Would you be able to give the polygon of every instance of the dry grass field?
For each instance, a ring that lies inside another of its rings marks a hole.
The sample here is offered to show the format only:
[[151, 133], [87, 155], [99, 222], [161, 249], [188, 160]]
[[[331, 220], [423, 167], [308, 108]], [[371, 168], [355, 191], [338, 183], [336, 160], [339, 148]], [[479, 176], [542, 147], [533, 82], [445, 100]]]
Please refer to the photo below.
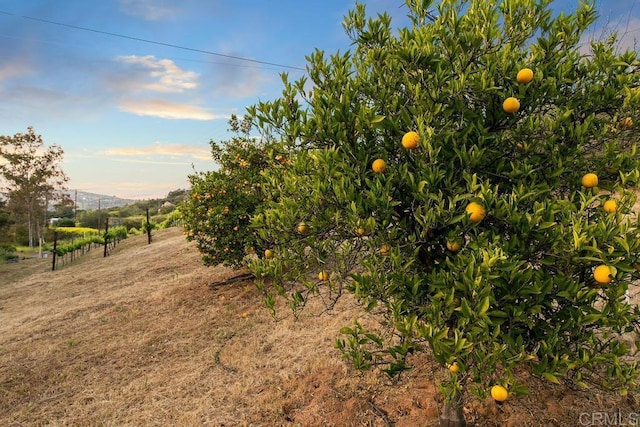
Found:
[[[378, 372], [356, 373], [332, 346], [340, 328], [362, 314], [347, 296], [330, 314], [292, 318], [284, 308], [281, 319], [272, 319], [251, 281], [239, 282], [211, 289], [208, 284], [237, 274], [229, 269], [203, 267], [195, 247], [185, 241], [180, 229], [158, 230], [151, 245], [147, 245], [145, 236], [132, 237], [120, 243], [109, 257], [103, 259], [101, 251], [94, 251], [55, 272], [50, 272], [50, 260], [24, 260], [15, 264], [0, 264], [0, 426], [373, 426], [437, 426], [439, 402], [436, 383], [445, 373], [423, 353], [412, 358], [415, 368], [394, 385]], [[465, 409], [468, 422], [476, 426], [577, 426], [591, 420], [581, 413], [619, 414], [628, 422], [640, 409], [638, 396], [619, 397], [601, 390], [578, 391], [529, 379], [531, 395], [514, 397], [500, 406], [492, 401], [470, 401]]]

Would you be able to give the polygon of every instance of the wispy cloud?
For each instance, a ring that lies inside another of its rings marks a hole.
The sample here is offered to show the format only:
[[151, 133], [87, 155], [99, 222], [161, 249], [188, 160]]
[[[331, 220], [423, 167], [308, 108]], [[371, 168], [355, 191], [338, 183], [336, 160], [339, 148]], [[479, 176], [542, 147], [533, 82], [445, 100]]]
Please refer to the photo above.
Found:
[[258, 68], [244, 67], [240, 68], [234, 65], [217, 65], [214, 70], [215, 80], [213, 89], [213, 93], [217, 96], [235, 98], [245, 98], [259, 95], [264, 86], [275, 81], [276, 77], [274, 74], [269, 74]]
[[0, 82], [6, 79], [12, 78], [14, 77], [23, 76], [31, 71], [30, 67], [26, 66], [26, 65], [19, 62], [8, 62], [4, 61], [4, 63], [0, 65]]
[[[121, 111], [141, 116], [147, 116], [168, 119], [211, 120], [218, 118], [227, 118], [228, 114], [223, 116], [217, 115], [200, 106], [200, 102], [195, 99], [201, 96], [201, 90], [195, 91], [198, 87], [198, 73], [180, 68], [172, 60], [157, 58], [153, 55], [141, 56], [132, 55], [116, 57], [116, 60], [121, 67], [119, 72], [108, 75], [108, 83], [115, 93], [119, 93], [118, 107]], [[126, 74], [126, 78], [121, 77]]]
[[[211, 158], [210, 150], [206, 148], [181, 144], [170, 144], [156, 143], [156, 144], [140, 147], [109, 148], [101, 153], [108, 156], [114, 156], [130, 158], [149, 157], [155, 157], [159, 156], [163, 157], [180, 158], [185, 158], [207, 160]], [[158, 160], [153, 160], [157, 162]]]
[[177, 9], [167, 5], [165, 1], [163, 4], [155, 0], [120, 0], [120, 10], [129, 15], [142, 18], [151, 21], [156, 21], [172, 17], [178, 13]]
[[204, 108], [192, 105], [179, 103], [160, 99], [142, 100], [127, 99], [121, 101], [118, 107], [121, 111], [143, 116], [149, 116], [167, 119], [211, 120], [218, 118], [225, 118], [214, 115]]
[[198, 73], [191, 71], [183, 70], [175, 64], [172, 60], [166, 59], [159, 59], [152, 55], [143, 56], [129, 55], [116, 58], [118, 62], [132, 66], [131, 68], [126, 70], [128, 78], [120, 83], [125, 85], [130, 89], [169, 93], [178, 93], [197, 88]]

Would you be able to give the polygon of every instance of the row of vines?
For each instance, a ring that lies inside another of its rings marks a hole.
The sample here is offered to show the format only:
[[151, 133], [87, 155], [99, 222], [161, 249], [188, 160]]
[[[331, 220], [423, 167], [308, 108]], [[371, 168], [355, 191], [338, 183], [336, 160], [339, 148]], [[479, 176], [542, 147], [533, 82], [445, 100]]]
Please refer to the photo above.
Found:
[[102, 247], [105, 258], [111, 250], [113, 250], [120, 241], [125, 239], [129, 236], [125, 227], [116, 227], [101, 234], [95, 229], [75, 227], [58, 227], [54, 234], [52, 270], [74, 261], [77, 257], [85, 254], [94, 249]]
[[[120, 241], [126, 239], [131, 234], [140, 234], [136, 229], [127, 230], [127, 227], [122, 225], [115, 227], [109, 229], [109, 218], [107, 218], [104, 232], [101, 233], [98, 229], [86, 227], [56, 227], [54, 231], [52, 270], [74, 261], [79, 256], [81, 256], [96, 248], [103, 247], [103, 256], [107, 257]], [[146, 211], [146, 220], [143, 220], [141, 226], [142, 232], [147, 233], [148, 244], [151, 244], [152, 240], [151, 232], [155, 229], [179, 225], [176, 221], [181, 221], [181, 215], [180, 211], [176, 209], [166, 220], [159, 224], [152, 223], [148, 208]]]

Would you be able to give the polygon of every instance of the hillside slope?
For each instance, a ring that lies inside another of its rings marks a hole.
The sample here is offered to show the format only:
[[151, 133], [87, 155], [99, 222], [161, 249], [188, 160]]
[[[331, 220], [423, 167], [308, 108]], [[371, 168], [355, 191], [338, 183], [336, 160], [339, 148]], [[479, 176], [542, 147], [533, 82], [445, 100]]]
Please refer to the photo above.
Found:
[[[284, 308], [280, 313], [283, 319], [273, 319], [263, 305], [261, 296], [250, 281], [209, 289], [209, 283], [237, 274], [229, 269], [203, 267], [194, 246], [186, 242], [179, 228], [155, 232], [153, 244], [147, 245], [145, 236], [132, 237], [121, 243], [107, 259], [97, 250], [53, 273], [44, 260], [27, 260], [17, 264], [0, 266], [0, 425], [126, 425], [383, 426], [437, 425], [437, 378], [445, 374], [423, 354], [412, 358], [416, 368], [396, 384], [390, 384], [378, 371], [357, 376], [332, 346], [341, 326], [349, 324], [360, 311], [347, 296], [331, 314], [293, 319]], [[577, 425], [581, 412], [621, 410], [626, 415], [639, 406], [636, 396], [625, 400], [599, 391], [577, 392], [558, 386], [541, 385], [532, 380], [532, 396], [517, 397], [500, 406], [491, 401], [470, 401], [467, 410], [468, 420], [480, 425]], [[24, 277], [11, 275], [11, 269], [32, 270]], [[10, 284], [2, 281], [12, 276]]]

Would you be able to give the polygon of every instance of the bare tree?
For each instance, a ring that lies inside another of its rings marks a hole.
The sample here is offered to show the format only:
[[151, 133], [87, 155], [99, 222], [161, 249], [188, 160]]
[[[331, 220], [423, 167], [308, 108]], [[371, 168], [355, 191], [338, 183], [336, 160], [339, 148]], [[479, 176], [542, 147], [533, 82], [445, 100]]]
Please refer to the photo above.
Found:
[[8, 200], [7, 207], [13, 214], [16, 219], [16, 227], [23, 226], [27, 229], [29, 246], [33, 247], [35, 238], [42, 238], [46, 223], [46, 213], [48, 204], [61, 198], [68, 178], [59, 166], [63, 156], [63, 149], [57, 145], [45, 146], [41, 135], [37, 135], [32, 127], [28, 127], [27, 133], [18, 133], [12, 136], [0, 136], [0, 190]]

